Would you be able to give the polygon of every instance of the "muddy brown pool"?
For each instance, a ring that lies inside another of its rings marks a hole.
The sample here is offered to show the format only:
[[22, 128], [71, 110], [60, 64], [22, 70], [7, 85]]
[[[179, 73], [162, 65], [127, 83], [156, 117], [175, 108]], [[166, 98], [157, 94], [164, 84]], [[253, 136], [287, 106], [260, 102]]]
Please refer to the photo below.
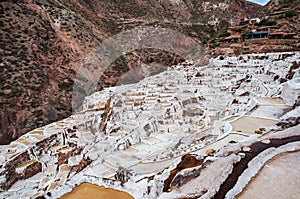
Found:
[[74, 188], [71, 192], [66, 194], [59, 199], [118, 199], [116, 198], [125, 199], [134, 199], [132, 196], [125, 192], [109, 188], [107, 188], [99, 186], [89, 183], [84, 183]]

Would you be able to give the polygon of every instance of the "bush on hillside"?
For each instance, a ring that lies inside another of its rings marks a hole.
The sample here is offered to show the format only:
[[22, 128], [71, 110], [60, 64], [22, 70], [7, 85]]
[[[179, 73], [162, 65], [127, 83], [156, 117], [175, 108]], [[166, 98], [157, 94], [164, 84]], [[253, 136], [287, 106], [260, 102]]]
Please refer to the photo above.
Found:
[[273, 26], [277, 24], [277, 22], [275, 21], [270, 21], [266, 19], [264, 19], [257, 25], [260, 26]]
[[285, 16], [288, 18], [292, 17], [297, 15], [297, 12], [294, 10], [290, 10], [286, 12], [285, 11]]
[[220, 33], [219, 37], [226, 37], [230, 36], [230, 33], [226, 31], [224, 31]]

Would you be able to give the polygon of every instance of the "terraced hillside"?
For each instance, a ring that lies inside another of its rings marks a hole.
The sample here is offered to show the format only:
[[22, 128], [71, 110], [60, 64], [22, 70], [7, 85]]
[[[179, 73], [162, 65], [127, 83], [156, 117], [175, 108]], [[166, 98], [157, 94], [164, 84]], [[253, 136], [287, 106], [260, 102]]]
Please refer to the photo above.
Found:
[[[210, 60], [208, 65], [202, 66], [197, 62], [187, 61], [172, 67], [162, 73], [146, 78], [135, 84], [116, 86], [94, 93], [86, 98], [82, 111], [60, 121], [33, 130], [7, 145], [0, 146], [0, 198], [12, 199], [17, 198], [58, 198], [69, 192], [74, 192], [75, 197], [80, 184], [86, 182], [127, 192], [135, 198], [226, 198], [236, 198], [238, 194], [253, 195], [258, 190], [261, 195], [269, 193], [280, 199], [286, 196], [299, 195], [298, 183], [294, 181], [287, 184], [280, 184], [277, 180], [288, 167], [276, 167], [272, 175], [268, 174], [269, 188], [267, 183], [260, 182], [261, 169], [278, 155], [294, 154], [293, 156], [299, 157], [300, 142], [300, 101], [299, 52], [285, 52], [287, 53], [248, 54], [237, 56], [220, 56]], [[299, 167], [295, 167], [281, 177], [286, 183], [289, 179], [296, 179], [300, 172]], [[284, 164], [290, 165], [296, 161], [289, 157]], [[254, 185], [247, 184], [254, 178]], [[261, 191], [260, 186], [266, 188]]]
[[[0, 55], [0, 72], [1, 76], [0, 89], [0, 144], [8, 143], [29, 130], [63, 118], [71, 114], [71, 102], [74, 77], [78, 68], [86, 56], [103, 40], [122, 31], [143, 25], [164, 27], [180, 31], [192, 37], [199, 43], [209, 38], [220, 28], [236, 22], [239, 17], [248, 15], [261, 6], [239, 0], [223, 1], [217, 0], [208, 2], [202, 1], [169, 1], [165, 0], [157, 2], [145, 0], [132, 3], [125, 1], [107, 1], [93, 0], [89, 1], [47, 0], [24, 0], [22, 1], [1, 1], [0, 6], [1, 24]], [[166, 66], [172, 65], [182, 59], [162, 51], [156, 50], [147, 50], [129, 54], [116, 61], [103, 76], [100, 83], [99, 89], [109, 86], [113, 86], [123, 74], [136, 65], [137, 57], [143, 57]], [[159, 67], [158, 71], [163, 70]]]

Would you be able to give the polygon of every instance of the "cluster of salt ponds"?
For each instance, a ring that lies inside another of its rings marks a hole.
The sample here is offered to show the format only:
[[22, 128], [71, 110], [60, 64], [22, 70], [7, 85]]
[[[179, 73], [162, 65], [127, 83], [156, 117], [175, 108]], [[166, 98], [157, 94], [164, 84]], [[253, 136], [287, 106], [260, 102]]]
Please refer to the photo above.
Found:
[[[218, 68], [214, 66], [199, 67], [191, 66], [187, 68], [178, 65], [174, 70], [170, 70], [153, 77], [148, 78], [135, 85], [110, 88], [87, 97], [84, 111], [61, 122], [53, 123], [40, 130], [36, 130], [25, 135], [10, 145], [11, 151], [5, 150], [6, 154], [5, 159], [10, 159], [9, 153], [18, 153], [21, 149], [26, 150], [34, 143], [61, 131], [66, 134], [65, 130], [76, 125], [78, 138], [66, 137], [67, 141], [76, 140], [76, 145], [85, 147], [83, 151], [94, 161], [88, 168], [78, 174], [70, 173], [70, 167], [82, 159], [82, 154], [72, 158], [65, 164], [60, 166], [57, 171], [55, 159], [50, 158], [51, 154], [38, 161], [49, 158], [50, 163], [54, 165], [53, 170], [54, 177], [46, 176], [45, 171], [36, 175], [44, 182], [52, 180], [47, 189], [38, 182], [39, 191], [55, 191], [69, 182], [77, 176], [81, 174], [98, 179], [113, 179], [119, 166], [131, 169], [138, 178], [147, 175], [156, 175], [160, 172], [174, 163], [183, 155], [187, 153], [195, 153], [203, 156], [209, 148], [217, 150], [253, 135], [258, 128], [271, 128], [277, 123], [280, 116], [289, 108], [281, 99], [266, 97], [273, 94], [269, 87], [269, 80], [277, 74], [273, 72], [267, 80], [265, 74], [261, 74], [261, 67], [259, 63], [258, 65], [243, 67], [234, 66]], [[90, 126], [101, 124], [101, 112], [96, 110], [104, 107], [108, 98], [112, 99], [110, 105], [112, 114], [104, 132], [91, 133]], [[33, 188], [37, 177], [33, 176], [25, 185], [18, 181], [9, 193], [7, 198], [30, 197], [29, 189]], [[83, 191], [99, 194], [109, 193], [114, 199], [118, 196], [113, 190], [102, 189], [90, 184], [83, 184], [73, 190], [68, 197], [75, 198]], [[49, 150], [54, 153], [58, 150], [65, 152], [73, 149], [60, 145]], [[249, 73], [254, 77], [246, 81], [238, 79]], [[279, 70], [284, 74], [288, 70], [287, 64]], [[216, 122], [226, 123], [221, 127], [212, 125]], [[277, 68], [276, 64], [270, 64], [265, 71], [273, 67]], [[232, 100], [237, 99], [237, 103], [231, 105]], [[220, 128], [227, 132], [220, 133]], [[203, 72], [203, 76], [196, 75]], [[250, 112], [257, 105], [256, 109]], [[26, 168], [26, 164], [21, 166]]]

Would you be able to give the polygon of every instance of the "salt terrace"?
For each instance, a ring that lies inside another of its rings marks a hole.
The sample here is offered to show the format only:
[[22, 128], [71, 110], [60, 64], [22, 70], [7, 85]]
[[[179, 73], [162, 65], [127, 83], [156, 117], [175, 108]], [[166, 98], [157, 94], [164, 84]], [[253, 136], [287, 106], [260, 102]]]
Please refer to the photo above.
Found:
[[[223, 168], [221, 161], [232, 163], [237, 162], [240, 156], [228, 155], [226, 161], [217, 156], [230, 148], [236, 148], [247, 142], [252, 143], [261, 137], [270, 135], [275, 131], [280, 131], [278, 124], [292, 117], [299, 116], [299, 108], [294, 105], [299, 95], [299, 68], [292, 71], [293, 77], [285, 83], [280, 82], [291, 73], [292, 64], [299, 64], [300, 52], [289, 53], [253, 54], [228, 57], [220, 56], [211, 60], [208, 65], [198, 66], [197, 62], [188, 61], [170, 68], [166, 71], [143, 80], [136, 84], [111, 87], [85, 98], [83, 110], [63, 120], [29, 132], [10, 144], [0, 147], [0, 174], [1, 198], [57, 198], [72, 190], [76, 185], [87, 182], [125, 191], [137, 198], [171, 198], [182, 197], [186, 194], [192, 196], [190, 186], [207, 197], [219, 192], [217, 188], [200, 189], [194, 187], [198, 178], [191, 180], [181, 187], [173, 181], [168, 193], [163, 191], [170, 173], [187, 153], [209, 162], [214, 162], [202, 175], [214, 179], [221, 171], [213, 173], [215, 167], [229, 175], [230, 171]], [[295, 126], [291, 134], [300, 136], [299, 126]], [[299, 141], [292, 150], [300, 149]], [[187, 167], [185, 172], [191, 171]]]

